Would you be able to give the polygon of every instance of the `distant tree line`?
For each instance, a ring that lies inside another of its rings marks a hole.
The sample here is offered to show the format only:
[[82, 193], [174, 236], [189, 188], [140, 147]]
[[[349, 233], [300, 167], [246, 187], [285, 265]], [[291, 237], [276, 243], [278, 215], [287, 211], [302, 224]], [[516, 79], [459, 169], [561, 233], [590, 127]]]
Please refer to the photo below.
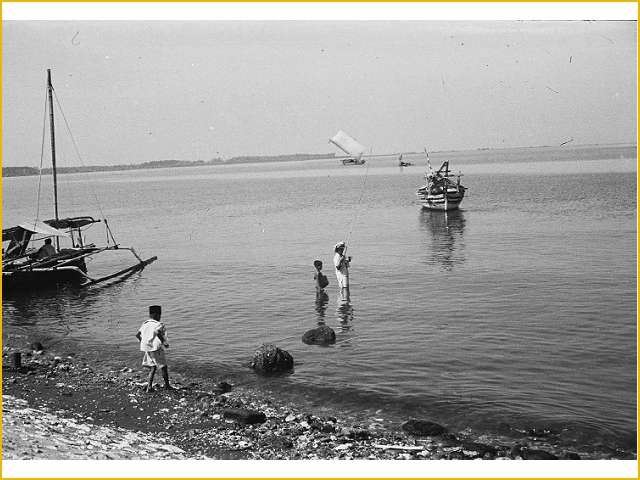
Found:
[[[225, 161], [220, 158], [215, 158], [207, 161], [201, 160], [194, 161], [174, 160], [163, 160], [151, 161], [138, 164], [130, 164], [72, 167], [57, 167], [57, 174], [73, 173], [96, 172], [164, 168], [187, 167], [227, 164], [265, 162], [288, 161], [297, 161], [328, 158], [334, 158], [335, 154], [331, 153], [326, 154], [294, 154], [271, 156], [244, 156], [234, 157]], [[30, 176], [39, 174], [39, 169], [34, 167], [2, 167], [2, 177]], [[43, 174], [51, 174], [52, 168], [47, 168], [42, 171]]]

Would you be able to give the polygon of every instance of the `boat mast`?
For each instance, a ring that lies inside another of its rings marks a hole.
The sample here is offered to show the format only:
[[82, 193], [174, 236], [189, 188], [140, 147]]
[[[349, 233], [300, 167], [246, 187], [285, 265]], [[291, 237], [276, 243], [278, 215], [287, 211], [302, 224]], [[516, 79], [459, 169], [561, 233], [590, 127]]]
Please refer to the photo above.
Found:
[[[54, 198], [54, 203], [55, 217], [56, 223], [59, 219], [58, 208], [57, 181], [56, 159], [55, 144], [55, 131], [54, 120], [53, 97], [52, 93], [53, 89], [51, 79], [51, 70], [47, 68], [47, 86], [50, 116], [50, 135], [51, 143], [52, 165], [53, 178]], [[59, 250], [59, 240], [56, 236], [56, 242], [57, 250]]]

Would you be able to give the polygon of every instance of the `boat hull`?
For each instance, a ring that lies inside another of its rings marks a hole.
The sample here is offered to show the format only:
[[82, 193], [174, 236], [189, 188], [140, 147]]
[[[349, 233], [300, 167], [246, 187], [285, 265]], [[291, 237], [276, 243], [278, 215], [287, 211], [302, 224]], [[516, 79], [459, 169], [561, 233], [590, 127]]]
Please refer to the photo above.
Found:
[[86, 281], [86, 264], [83, 258], [79, 258], [69, 262], [64, 266], [56, 267], [34, 268], [11, 271], [3, 271], [2, 282], [3, 292], [33, 291], [40, 290], [45, 290], [49, 288], [56, 288], [61, 285], [79, 286]]
[[343, 165], [363, 165], [365, 164], [365, 160], [351, 159], [343, 159], [342, 162]]
[[70, 268], [50, 269], [39, 269], [10, 272], [3, 272], [2, 284], [3, 292], [8, 293], [13, 292], [26, 291], [45, 290], [49, 288], [56, 288], [61, 285], [80, 286], [86, 279], [80, 269], [71, 267]]
[[429, 194], [419, 191], [418, 191], [417, 195], [420, 203], [424, 209], [447, 211], [457, 210], [464, 197], [464, 190], [449, 190], [446, 194], [446, 199], [444, 193], [436, 194]]

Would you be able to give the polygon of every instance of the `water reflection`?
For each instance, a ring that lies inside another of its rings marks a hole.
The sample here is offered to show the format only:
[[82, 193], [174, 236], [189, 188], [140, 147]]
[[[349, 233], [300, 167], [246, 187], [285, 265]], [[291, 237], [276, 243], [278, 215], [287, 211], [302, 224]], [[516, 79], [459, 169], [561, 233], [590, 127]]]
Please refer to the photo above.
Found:
[[337, 306], [336, 312], [338, 321], [338, 327], [340, 331], [345, 332], [351, 330], [353, 322], [354, 316], [354, 310], [348, 298], [344, 298], [339, 296]]
[[428, 263], [436, 263], [440, 265], [443, 270], [450, 271], [456, 266], [465, 262], [464, 249], [464, 242], [463, 238], [465, 223], [464, 213], [460, 210], [456, 210], [448, 212], [422, 209], [420, 213], [420, 227], [430, 232], [431, 240], [430, 250], [432, 254], [432, 258]]
[[15, 345], [21, 342], [26, 343], [33, 341], [39, 341], [48, 347], [54, 343], [61, 341], [71, 332], [70, 321], [75, 316], [70, 310], [77, 300], [79, 291], [66, 287], [61, 287], [57, 289], [49, 289], [38, 294], [30, 293], [17, 293], [8, 298], [3, 299], [3, 335], [8, 343]]
[[325, 325], [325, 318], [329, 297], [326, 292], [316, 293], [315, 310], [317, 314], [318, 325]]
[[3, 298], [3, 338], [6, 344], [19, 345], [37, 341], [49, 348], [63, 341], [72, 334], [76, 335], [80, 332], [87, 333], [87, 328], [101, 325], [106, 330], [112, 327], [112, 316], [104, 313], [104, 305], [122, 294], [123, 289], [135, 287], [136, 277], [129, 278], [127, 286], [123, 281], [89, 289], [63, 285], [37, 291], [12, 292], [11, 296]]

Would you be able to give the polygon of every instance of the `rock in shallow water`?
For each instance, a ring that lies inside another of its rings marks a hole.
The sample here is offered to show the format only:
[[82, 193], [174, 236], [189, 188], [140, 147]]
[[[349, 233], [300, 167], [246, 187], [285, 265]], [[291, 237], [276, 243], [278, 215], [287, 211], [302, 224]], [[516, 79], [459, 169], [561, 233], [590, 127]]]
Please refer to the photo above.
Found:
[[277, 347], [271, 344], [263, 344], [254, 354], [253, 359], [250, 365], [256, 372], [264, 374], [289, 372], [293, 370], [293, 358], [288, 352]]
[[422, 420], [409, 420], [402, 425], [402, 429], [406, 432], [413, 435], [418, 436], [434, 436], [441, 435], [446, 432], [446, 428], [436, 423], [428, 421]]
[[313, 329], [309, 330], [303, 334], [302, 338], [302, 342], [309, 345], [326, 345], [335, 343], [336, 339], [335, 331], [331, 328], [325, 325], [323, 325]]

